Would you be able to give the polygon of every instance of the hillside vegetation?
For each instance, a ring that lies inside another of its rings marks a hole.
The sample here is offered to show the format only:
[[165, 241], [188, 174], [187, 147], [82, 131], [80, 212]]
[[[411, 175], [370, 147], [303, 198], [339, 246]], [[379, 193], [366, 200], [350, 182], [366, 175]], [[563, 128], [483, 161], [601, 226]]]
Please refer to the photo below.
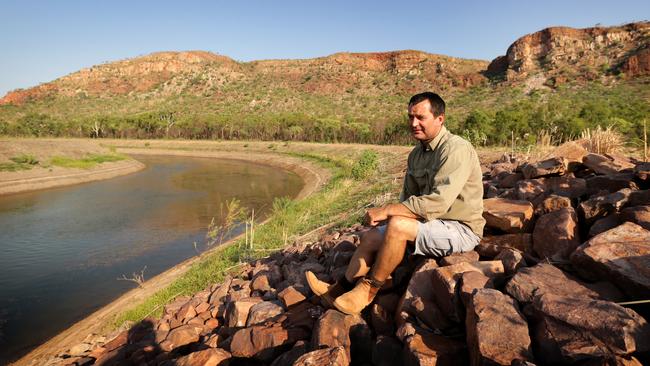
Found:
[[534, 143], [543, 137], [559, 143], [587, 128], [613, 126], [635, 144], [642, 134], [644, 120], [650, 116], [650, 22], [641, 22], [618, 27], [577, 29], [561, 27], [550, 28], [522, 37], [509, 47], [506, 54], [492, 61], [468, 60], [416, 51], [401, 51], [378, 53], [340, 53], [317, 59], [238, 62], [227, 57], [201, 51], [156, 53], [136, 58], [91, 67], [30, 89], [12, 91], [0, 100], [0, 134], [16, 136], [61, 136], [82, 137], [288, 140], [400, 144], [409, 141], [405, 105], [410, 95], [425, 90], [438, 91], [448, 102], [448, 126], [454, 132], [464, 135], [479, 145], [502, 144], [516, 138], [521, 144]]

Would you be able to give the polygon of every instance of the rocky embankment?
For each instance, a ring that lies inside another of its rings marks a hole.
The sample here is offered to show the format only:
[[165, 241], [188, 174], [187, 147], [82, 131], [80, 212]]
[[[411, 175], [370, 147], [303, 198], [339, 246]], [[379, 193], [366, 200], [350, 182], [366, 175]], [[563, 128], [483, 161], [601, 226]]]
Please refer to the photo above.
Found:
[[650, 164], [632, 161], [619, 156], [590, 154], [572, 142], [559, 148], [550, 158], [533, 164], [506, 157], [485, 167], [485, 196], [486, 237], [474, 251], [438, 259], [408, 257], [395, 272], [391, 283], [360, 316], [351, 316], [323, 307], [306, 286], [304, 272], [310, 270], [329, 282], [341, 277], [363, 233], [370, 229], [359, 225], [329, 234], [314, 243], [297, 243], [269, 257], [243, 266], [237, 274], [190, 297], [179, 297], [165, 307], [162, 319], [146, 319], [128, 329], [108, 337], [92, 336], [47, 364], [88, 365], [397, 365], [548, 365], [569, 364], [592, 365], [639, 365], [650, 360], [650, 331], [648, 306], [628, 303], [650, 298]]

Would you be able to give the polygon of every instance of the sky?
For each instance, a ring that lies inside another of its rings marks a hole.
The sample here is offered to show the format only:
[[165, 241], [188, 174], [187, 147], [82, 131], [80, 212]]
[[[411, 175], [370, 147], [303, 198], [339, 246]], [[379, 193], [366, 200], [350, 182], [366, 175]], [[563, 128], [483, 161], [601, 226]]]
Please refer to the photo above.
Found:
[[403, 2], [376, 0], [372, 1], [336, 0], [310, 1], [255, 0], [205, 1], [87, 0], [65, 1], [0, 0], [0, 96], [13, 89], [31, 87], [92, 65], [140, 56], [159, 51], [204, 50], [242, 60], [313, 58], [340, 52], [369, 52], [411, 49], [457, 57], [490, 60], [505, 53], [509, 45], [522, 36], [551, 26], [590, 27], [597, 25], [608, 26], [650, 19], [650, 0], [610, 0], [480, 1], [476, 0]]

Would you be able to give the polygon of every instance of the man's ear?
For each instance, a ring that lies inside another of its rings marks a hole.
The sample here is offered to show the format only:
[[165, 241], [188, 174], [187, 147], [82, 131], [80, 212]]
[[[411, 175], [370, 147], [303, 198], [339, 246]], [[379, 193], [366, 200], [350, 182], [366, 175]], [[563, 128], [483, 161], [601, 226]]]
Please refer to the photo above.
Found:
[[445, 114], [443, 113], [441, 114], [437, 117], [435, 118], [440, 119], [440, 123], [441, 125], [444, 124], [445, 120]]

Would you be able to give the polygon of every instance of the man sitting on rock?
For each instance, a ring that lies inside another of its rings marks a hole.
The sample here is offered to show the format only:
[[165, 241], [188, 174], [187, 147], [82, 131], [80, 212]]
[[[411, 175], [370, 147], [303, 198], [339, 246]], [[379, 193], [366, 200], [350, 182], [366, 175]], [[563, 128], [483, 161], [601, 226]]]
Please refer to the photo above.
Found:
[[375, 228], [365, 233], [348, 266], [344, 278], [332, 285], [317, 279], [313, 273], [306, 271], [306, 279], [312, 291], [328, 304], [347, 314], [357, 314], [372, 302], [377, 292], [403, 259], [408, 248], [410, 253], [432, 257], [441, 257], [452, 253], [471, 251], [479, 243], [485, 222], [482, 216], [483, 208], [483, 195], [482, 174], [477, 154], [469, 142], [451, 133], [444, 127], [445, 117], [445, 103], [439, 95], [431, 92], [425, 92], [411, 97], [408, 106], [409, 122], [413, 137], [420, 142], [409, 154], [407, 171], [399, 203], [369, 209], [366, 214], [366, 221]]

